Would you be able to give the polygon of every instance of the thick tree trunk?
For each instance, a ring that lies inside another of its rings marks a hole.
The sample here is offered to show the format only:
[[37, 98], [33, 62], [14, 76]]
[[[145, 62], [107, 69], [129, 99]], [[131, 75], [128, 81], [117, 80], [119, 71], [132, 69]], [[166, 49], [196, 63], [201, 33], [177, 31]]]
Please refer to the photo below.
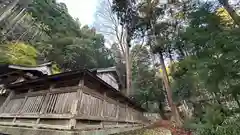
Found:
[[182, 121], [180, 117], [179, 113], [176, 106], [173, 102], [172, 95], [172, 91], [170, 85], [169, 79], [168, 77], [166, 68], [165, 63], [164, 61], [162, 52], [159, 52], [160, 60], [162, 72], [162, 76], [167, 94], [168, 102], [170, 106], [172, 113], [172, 115], [175, 121], [179, 126], [182, 125]]
[[126, 39], [126, 47], [125, 45], [126, 49], [125, 53], [126, 67], [126, 80], [127, 84], [126, 95], [127, 96], [129, 97], [131, 93], [132, 78], [131, 65], [130, 49], [130, 41], [131, 41], [129, 36], [128, 33], [128, 29], [126, 28], [127, 29], [125, 34], [127, 35], [125, 35]]
[[227, 0], [218, 0], [227, 11], [231, 17], [237, 25], [240, 25], [240, 16], [238, 16], [235, 10], [229, 5], [229, 1]]
[[0, 19], [0, 23], [7, 17], [11, 14], [13, 9], [14, 9], [19, 2], [19, 0], [14, 0], [11, 4], [6, 7], [6, 8], [3, 12], [2, 14], [1, 12]]

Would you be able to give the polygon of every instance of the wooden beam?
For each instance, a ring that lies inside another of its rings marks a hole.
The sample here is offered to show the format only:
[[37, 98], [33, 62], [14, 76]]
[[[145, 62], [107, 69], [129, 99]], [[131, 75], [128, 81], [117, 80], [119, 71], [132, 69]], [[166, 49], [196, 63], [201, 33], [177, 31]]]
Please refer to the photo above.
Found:
[[61, 89], [51, 88], [51, 90], [50, 92], [48, 88], [48, 90], [34, 91], [29, 92], [25, 94], [16, 95], [15, 97], [20, 98], [21, 97], [25, 97], [26, 94], [29, 98], [29, 96], [34, 96], [45, 95], [46, 93], [55, 94], [67, 92], [74, 92], [78, 90], [79, 86], [72, 86], [74, 87], [70, 87], [72, 88], [66, 91], [66, 89]]
[[5, 74], [1, 74], [0, 77], [8, 76], [14, 74], [22, 74], [22, 72], [18, 70], [14, 71], [12, 71]]
[[79, 115], [81, 107], [82, 107], [83, 101], [83, 92], [85, 89], [85, 85], [84, 87], [85, 83], [84, 85], [84, 78], [82, 78], [83, 80], [82, 79], [79, 83], [79, 87], [80, 86], [78, 90], [79, 97], [79, 101], [77, 110], [78, 114]]
[[74, 100], [72, 105], [71, 108], [71, 114], [74, 116], [70, 119], [69, 124], [69, 129], [75, 129], [76, 125], [76, 119], [74, 117], [77, 113], [77, 108], [78, 100]]
[[104, 99], [104, 95], [100, 93], [96, 90], [89, 88], [85, 86], [83, 88], [83, 92], [87, 94], [91, 95], [100, 99]]
[[129, 119], [129, 113], [128, 104], [125, 105], [126, 109], [126, 122], [130, 121], [129, 120], [128, 117]]
[[[104, 118], [104, 110], [106, 106], [106, 101], [107, 95], [106, 94], [108, 93], [104, 92], [103, 95], [104, 95], [103, 98], [102, 106], [101, 109], [102, 107], [101, 113], [101, 117]], [[102, 121], [101, 124], [102, 128], [104, 128], [104, 123]]]
[[62, 130], [66, 129], [66, 130], [68, 129], [67, 126], [56, 125], [42, 124], [35, 125], [34, 123], [18, 123], [4, 122], [0, 122], [0, 125], [10, 126], [25, 127], [41, 128], [48, 129], [55, 129]]
[[[117, 99], [117, 105], [116, 103], [117, 107], [116, 117], [116, 121], [120, 120], [119, 119], [119, 109], [120, 111], [119, 101]], [[117, 124], [118, 126], [118, 121]]]
[[101, 113], [101, 117], [104, 117], [104, 109], [106, 105], [106, 92], [104, 92], [103, 103], [102, 101], [102, 105], [101, 109], [102, 107]]
[[83, 94], [82, 90], [83, 91], [82, 89], [84, 85], [84, 79], [81, 79], [79, 82], [79, 88], [76, 94], [75, 98], [71, 107], [71, 111], [72, 117], [69, 121], [69, 129], [75, 129], [76, 127], [76, 118], [75, 118], [78, 114], [78, 109], [80, 102], [78, 102], [83, 100], [81, 100], [82, 98], [82, 92]]

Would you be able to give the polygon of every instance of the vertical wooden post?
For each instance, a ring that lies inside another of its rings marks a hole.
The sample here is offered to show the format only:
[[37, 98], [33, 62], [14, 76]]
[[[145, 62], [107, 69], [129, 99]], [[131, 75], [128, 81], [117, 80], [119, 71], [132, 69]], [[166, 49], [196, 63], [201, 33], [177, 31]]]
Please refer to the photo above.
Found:
[[119, 101], [117, 99], [117, 105], [116, 116], [117, 126], [119, 122], [119, 112], [120, 106], [119, 105]]
[[75, 129], [76, 125], [76, 119], [74, 117], [76, 116], [77, 112], [78, 99], [77, 101], [76, 98], [73, 102], [72, 106], [71, 107], [72, 118], [69, 120], [69, 129]]
[[84, 78], [82, 78], [79, 82], [79, 88], [76, 94], [75, 99], [72, 100], [74, 100], [72, 105], [71, 108], [72, 117], [69, 121], [69, 129], [74, 129], [76, 128], [76, 124], [77, 122], [75, 117], [77, 116], [79, 107], [79, 100], [81, 104], [82, 100], [82, 96], [83, 90], [82, 91], [84, 84]]
[[134, 109], [131, 108], [131, 112], [130, 117], [131, 115], [131, 121], [134, 121], [134, 113], [135, 115]]
[[83, 79], [79, 81], [79, 86], [78, 84], [79, 88], [77, 92], [77, 96], [79, 101], [77, 109], [77, 112], [79, 112], [79, 108], [80, 109], [82, 105], [83, 95], [84, 81], [84, 77]]
[[15, 95], [15, 91], [12, 91], [11, 89], [10, 93], [5, 101], [2, 105], [0, 109], [0, 113], [3, 113], [6, 107], [10, 101]]
[[[106, 96], [107, 98], [106, 93], [105, 91], [103, 94], [104, 95], [103, 100], [102, 106], [101, 115], [102, 119], [104, 119], [104, 110], [106, 106]], [[101, 124], [102, 128], [104, 128], [104, 124], [102, 120]]]
[[128, 125], [129, 117], [129, 113], [128, 104], [126, 104], [126, 121]]
[[102, 95], [104, 95], [102, 107], [101, 114], [102, 119], [104, 116], [104, 110], [106, 106], [106, 92], [104, 92], [104, 94]]

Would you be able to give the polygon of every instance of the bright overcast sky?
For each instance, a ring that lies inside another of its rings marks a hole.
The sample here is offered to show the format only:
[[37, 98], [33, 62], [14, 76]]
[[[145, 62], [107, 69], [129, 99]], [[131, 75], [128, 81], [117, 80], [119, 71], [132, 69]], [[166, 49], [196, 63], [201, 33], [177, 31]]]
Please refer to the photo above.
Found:
[[81, 24], [84, 25], [91, 25], [94, 21], [94, 17], [97, 5], [98, 5], [98, 0], [56, 0], [59, 2], [63, 2], [67, 5], [69, 13], [75, 18], [79, 18]]

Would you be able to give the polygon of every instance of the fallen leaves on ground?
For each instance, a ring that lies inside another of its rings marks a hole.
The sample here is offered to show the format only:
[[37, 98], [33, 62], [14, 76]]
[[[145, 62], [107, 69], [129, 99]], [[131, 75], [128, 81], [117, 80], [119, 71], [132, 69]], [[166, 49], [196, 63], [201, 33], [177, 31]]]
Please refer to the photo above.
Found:
[[160, 127], [167, 129], [171, 131], [172, 135], [191, 135], [193, 134], [189, 131], [185, 130], [185, 129], [173, 126], [173, 125], [170, 121], [164, 120], [160, 120], [154, 123], [147, 128], [151, 128], [149, 129], [153, 128]]
[[171, 135], [171, 132], [168, 130], [163, 128], [159, 128], [147, 129], [144, 128], [144, 129], [135, 130], [121, 133], [117, 134], [113, 134], [116, 135]]
[[149, 126], [145, 128], [131, 131], [121, 133], [117, 134], [113, 134], [116, 135], [192, 135], [190, 131], [186, 131], [186, 130], [182, 128], [174, 127], [172, 123], [169, 121], [164, 120], [160, 120], [156, 122]]

